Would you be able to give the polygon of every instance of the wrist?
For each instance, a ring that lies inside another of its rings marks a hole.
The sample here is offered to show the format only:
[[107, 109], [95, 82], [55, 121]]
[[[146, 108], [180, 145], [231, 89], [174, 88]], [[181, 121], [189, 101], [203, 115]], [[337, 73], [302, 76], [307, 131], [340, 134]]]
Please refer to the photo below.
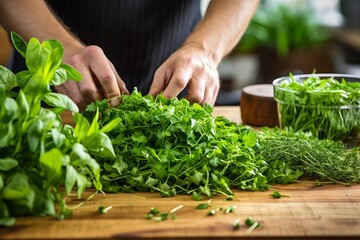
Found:
[[207, 59], [209, 59], [210, 63], [215, 66], [217, 67], [219, 64], [222, 58], [222, 54], [217, 51], [213, 48], [209, 46], [205, 43], [194, 41], [186, 41], [183, 46], [186, 47], [190, 47], [195, 48], [203, 52]]

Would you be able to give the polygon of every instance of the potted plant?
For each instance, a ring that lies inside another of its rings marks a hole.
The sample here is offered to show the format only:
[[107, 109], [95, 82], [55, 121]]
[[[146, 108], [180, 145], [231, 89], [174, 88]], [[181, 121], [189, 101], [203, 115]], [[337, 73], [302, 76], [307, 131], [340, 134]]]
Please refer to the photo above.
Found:
[[242, 39], [237, 46], [236, 51], [242, 53], [254, 52], [258, 56], [261, 78], [261, 82], [269, 83], [276, 78], [289, 74], [289, 72], [296, 73], [329, 72], [333, 72], [333, 53], [328, 29], [317, 21], [314, 13], [308, 6], [296, 7], [284, 4], [270, 5], [261, 4], [254, 16], [247, 30]]

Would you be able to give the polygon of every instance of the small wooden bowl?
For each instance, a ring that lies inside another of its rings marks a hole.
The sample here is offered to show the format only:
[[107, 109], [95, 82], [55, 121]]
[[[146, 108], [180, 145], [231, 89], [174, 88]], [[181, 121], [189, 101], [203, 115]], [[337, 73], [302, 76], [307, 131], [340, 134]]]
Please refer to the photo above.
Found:
[[244, 124], [259, 127], [266, 126], [270, 127], [279, 126], [278, 114], [276, 102], [274, 98], [273, 84], [256, 84], [254, 85], [250, 85], [243, 88], [241, 93], [240, 106], [242, 121]]

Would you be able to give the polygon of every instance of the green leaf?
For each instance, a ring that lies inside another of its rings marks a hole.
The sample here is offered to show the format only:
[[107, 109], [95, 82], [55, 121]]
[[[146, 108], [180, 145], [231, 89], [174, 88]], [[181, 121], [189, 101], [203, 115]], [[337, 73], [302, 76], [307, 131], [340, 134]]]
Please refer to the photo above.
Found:
[[66, 136], [62, 133], [58, 130], [60, 129], [52, 128], [51, 131], [51, 135], [53, 142], [55, 146], [55, 147], [60, 148], [64, 143], [66, 139]]
[[77, 181], [77, 195], [79, 199], [88, 185], [88, 181], [87, 177], [81, 174], [77, 174], [76, 183]]
[[87, 148], [89, 152], [97, 156], [107, 158], [115, 158], [115, 153], [111, 141], [107, 135], [105, 133], [101, 132], [93, 132], [93, 133], [83, 139], [83, 143], [86, 148]]
[[116, 169], [119, 174], [121, 175], [124, 170], [127, 169], [128, 169], [128, 164], [124, 161], [122, 156], [121, 155], [119, 156], [120, 155], [116, 156], [116, 160], [114, 162], [112, 166], [112, 168]]
[[45, 41], [43, 47], [39, 40], [35, 38], [31, 38], [28, 43], [26, 53], [26, 65], [28, 69], [32, 75], [36, 75], [39, 71], [41, 71], [49, 58], [51, 52], [49, 48], [50, 46], [46, 47]]
[[44, 124], [42, 120], [40, 119], [36, 119], [31, 125], [28, 130], [27, 133], [27, 137], [30, 151], [33, 152], [35, 152], [42, 141], [42, 137], [44, 129]]
[[121, 118], [116, 118], [112, 120], [100, 129], [100, 131], [106, 133], [111, 131], [120, 124], [121, 124], [122, 120]]
[[11, 40], [13, 45], [20, 54], [25, 58], [26, 56], [27, 44], [17, 33], [13, 32], [10, 33]]
[[15, 218], [13, 217], [0, 217], [0, 226], [4, 226], [7, 227], [11, 226], [15, 224]]
[[0, 113], [0, 121], [3, 123], [8, 123], [13, 120], [17, 118], [19, 116], [18, 107], [19, 109], [17, 102], [12, 98], [8, 97], [7, 96], [1, 106]]
[[195, 191], [192, 193], [192, 199], [196, 201], [202, 201], [204, 199], [201, 195], [201, 194]]
[[206, 185], [207, 186], [202, 187], [204, 186], [200, 186], [199, 189], [200, 192], [209, 197], [211, 197], [211, 192], [208, 186]]
[[242, 138], [244, 145], [247, 148], [253, 148], [251, 147], [255, 146], [257, 139], [257, 134], [254, 132], [248, 132], [250, 133], [245, 134]]
[[[4, 181], [2, 176], [0, 173], [0, 193], [3, 188], [4, 186]], [[0, 209], [0, 216], [2, 216], [1, 211]]]
[[51, 92], [46, 94], [45, 93], [43, 100], [47, 105], [54, 107], [60, 107], [64, 109], [65, 110], [69, 110], [73, 112], [79, 112], [78, 106], [67, 96], [59, 93], [55, 93]]
[[17, 86], [16, 78], [15, 74], [10, 71], [10, 70], [5, 67], [0, 65], [0, 87], [3, 86], [6, 90], [10, 90]]
[[99, 121], [98, 123], [99, 117], [99, 113], [98, 108], [96, 112], [96, 113], [92, 121], [89, 129], [87, 135], [90, 135], [99, 131]]
[[77, 178], [77, 172], [75, 168], [73, 166], [69, 165], [66, 168], [65, 185], [66, 193], [69, 194], [70, 194], [76, 182]]
[[208, 209], [209, 207], [209, 203], [200, 203], [202, 204], [198, 204], [196, 208], [197, 209], [201, 210], [204, 209]]
[[17, 166], [18, 166], [18, 161], [12, 158], [0, 158], [0, 171], [8, 171], [12, 169]]
[[201, 182], [203, 177], [203, 173], [196, 171], [195, 172], [190, 178], [191, 181], [197, 185], [199, 185]]
[[67, 73], [65, 69], [60, 68], [56, 70], [53, 78], [50, 83], [52, 85], [57, 86], [62, 84], [66, 82], [68, 79]]
[[62, 172], [61, 168], [62, 166], [62, 161], [63, 155], [59, 149], [55, 148], [54, 148], [49, 151], [46, 152], [40, 156], [40, 165], [42, 172], [48, 180], [49, 182], [53, 182], [55, 181], [61, 176]]
[[21, 90], [20, 89], [17, 99], [17, 101], [19, 105], [19, 113], [22, 113], [20, 114], [19, 115], [19, 121], [23, 123], [25, 125], [27, 122], [29, 115], [30, 110], [29, 103], [28, 103], [25, 95], [23, 91]]
[[16, 74], [16, 80], [18, 85], [22, 88], [24, 88], [27, 83], [28, 83], [32, 76], [31, 72], [27, 70], [23, 70], [25, 71], [21, 71], [17, 73]]
[[81, 142], [88, 133], [90, 128], [90, 124], [84, 116], [78, 113], [75, 113], [74, 115], [74, 119], [75, 125], [74, 132], [80, 142]]
[[21, 173], [14, 173], [16, 174], [10, 176], [5, 183], [5, 186], [3, 190], [2, 195], [3, 199], [10, 200], [18, 200], [26, 197], [32, 191], [29, 185], [28, 179], [26, 175]]
[[75, 80], [76, 81], [80, 81], [82, 80], [82, 76], [81, 73], [71, 66], [67, 64], [62, 63], [60, 66], [60, 69], [62, 69], [66, 71], [67, 75], [67, 79]]

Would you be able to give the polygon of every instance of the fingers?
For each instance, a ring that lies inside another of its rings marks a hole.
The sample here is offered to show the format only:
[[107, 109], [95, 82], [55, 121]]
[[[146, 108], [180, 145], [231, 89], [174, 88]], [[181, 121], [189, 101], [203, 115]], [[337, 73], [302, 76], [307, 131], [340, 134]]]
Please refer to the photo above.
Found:
[[185, 97], [189, 102], [194, 103], [194, 102], [202, 104], [207, 103], [214, 106], [220, 86], [217, 69], [209, 64], [206, 58], [201, 58], [196, 55], [193, 55], [189, 57], [185, 56], [185, 57], [180, 53], [169, 58], [155, 73], [153, 83], [148, 94], [155, 96], [163, 91], [163, 96], [170, 98], [176, 97], [188, 86], [188, 91]]
[[69, 81], [59, 88], [61, 91], [66, 92], [69, 97], [73, 99], [76, 104], [80, 107], [85, 106], [90, 103], [105, 98], [110, 99], [110, 104], [115, 107], [119, 105], [121, 92], [128, 94], [125, 84], [121, 79], [111, 62], [107, 58], [101, 49], [96, 46], [89, 46], [77, 50], [73, 54], [69, 53], [67, 54], [72, 56], [68, 59], [68, 63], [78, 70], [83, 75], [83, 80], [77, 83]]
[[171, 98], [178, 96], [185, 88], [188, 84], [192, 76], [192, 69], [188, 68], [177, 68], [169, 81], [168, 85], [165, 88], [163, 93], [164, 97]]
[[165, 68], [161, 67], [155, 72], [152, 84], [149, 91], [149, 95], [156, 96], [162, 92], [165, 89], [169, 82], [171, 78], [171, 74], [172, 76], [170, 69], [165, 70], [163, 69]]

